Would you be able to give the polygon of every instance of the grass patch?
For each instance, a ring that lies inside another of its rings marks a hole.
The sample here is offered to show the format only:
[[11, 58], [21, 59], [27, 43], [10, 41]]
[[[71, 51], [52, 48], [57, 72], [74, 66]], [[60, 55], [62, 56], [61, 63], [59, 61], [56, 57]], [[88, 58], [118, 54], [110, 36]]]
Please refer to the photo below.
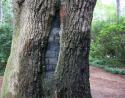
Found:
[[125, 75], [125, 69], [116, 68], [108, 67], [103, 68], [106, 70], [104, 71], [110, 72], [114, 74], [116, 74]]

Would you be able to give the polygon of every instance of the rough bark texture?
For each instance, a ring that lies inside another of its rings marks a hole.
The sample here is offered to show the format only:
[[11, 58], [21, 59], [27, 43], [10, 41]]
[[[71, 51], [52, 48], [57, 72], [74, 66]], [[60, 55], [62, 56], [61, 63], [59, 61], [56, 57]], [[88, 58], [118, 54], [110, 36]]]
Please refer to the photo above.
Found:
[[42, 87], [43, 71], [43, 69], [45, 61], [45, 53], [49, 36], [49, 33], [51, 28], [52, 16], [54, 15], [55, 11], [55, 0], [13, 0], [13, 4], [15, 17], [15, 25], [13, 37], [11, 52], [11, 54], [8, 61], [7, 66], [5, 73], [4, 80], [2, 88], [2, 91], [1, 98], [40, 98], [44, 95]]
[[[15, 25], [12, 44], [11, 53], [8, 61], [3, 83], [2, 90], [1, 98], [42, 98], [46, 97], [47, 98], [43, 90], [43, 84], [44, 74], [43, 72], [45, 67], [45, 59], [46, 53], [49, 37], [51, 34], [49, 33], [51, 29], [53, 15], [55, 14], [55, 10], [56, 6], [58, 0], [13, 0], [14, 11], [15, 15]], [[62, 0], [61, 12], [60, 17], [61, 15], [61, 30], [60, 35], [61, 33], [60, 46], [61, 44], [59, 58], [55, 73], [56, 85], [54, 96], [54, 98], [91, 98], [89, 80], [89, 68], [88, 59], [90, 43], [90, 30], [93, 10], [96, 2], [96, 0]]]
[[56, 69], [55, 75], [56, 83], [55, 94], [55, 98], [91, 98], [90, 88], [89, 79], [89, 62], [88, 57], [89, 59], [90, 38], [90, 32], [92, 17], [94, 7], [96, 3], [96, 0], [63, 0], [62, 6], [64, 13], [65, 14], [61, 16], [65, 16], [62, 18], [63, 26], [62, 33], [60, 39], [60, 51], [58, 63]]

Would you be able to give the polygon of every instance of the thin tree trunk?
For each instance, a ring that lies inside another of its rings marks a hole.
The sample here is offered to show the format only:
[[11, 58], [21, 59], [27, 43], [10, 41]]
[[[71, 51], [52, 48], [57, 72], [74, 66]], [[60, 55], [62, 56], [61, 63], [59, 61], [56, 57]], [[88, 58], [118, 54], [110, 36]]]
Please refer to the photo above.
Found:
[[7, 66], [4, 77], [4, 82], [3, 82], [1, 98], [42, 98], [43, 94], [42, 83], [42, 78], [45, 55], [49, 33], [51, 28], [52, 16], [54, 13], [55, 1], [53, 0], [13, 0], [13, 4], [15, 17], [15, 25], [13, 37], [11, 52], [7, 65]]
[[91, 98], [90, 86], [89, 79], [89, 58], [90, 38], [90, 31], [92, 18], [93, 12], [94, 7], [96, 3], [96, 0], [63, 0], [62, 6], [64, 15], [60, 14], [65, 17], [63, 17], [63, 28], [60, 41], [60, 51], [58, 64], [56, 68], [55, 77], [56, 81], [55, 94], [55, 98]]
[[120, 0], [116, 0], [117, 13], [117, 16], [119, 20], [120, 14]]

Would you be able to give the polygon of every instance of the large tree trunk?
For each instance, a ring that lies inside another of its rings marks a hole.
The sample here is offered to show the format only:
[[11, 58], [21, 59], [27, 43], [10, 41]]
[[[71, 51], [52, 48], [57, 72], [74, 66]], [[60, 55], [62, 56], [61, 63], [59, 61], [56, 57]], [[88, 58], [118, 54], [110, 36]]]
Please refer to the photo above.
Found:
[[[15, 17], [15, 25], [12, 44], [11, 53], [8, 61], [3, 83], [2, 90], [1, 98], [44, 98], [43, 83], [43, 73], [45, 66], [45, 59], [48, 42], [49, 37], [52, 23], [52, 17], [55, 13], [56, 4], [58, 0], [13, 0], [14, 9]], [[60, 98], [91, 98], [90, 88], [89, 81], [89, 65], [88, 60], [90, 41], [90, 30], [93, 10], [96, 2], [96, 0], [63, 0], [61, 10], [64, 13], [61, 14], [62, 30], [60, 42], [61, 47], [60, 48], [60, 53], [58, 63], [55, 74], [56, 80], [55, 97]]]
[[7, 66], [4, 77], [4, 82], [3, 82], [1, 98], [42, 98], [43, 94], [42, 77], [43, 79], [43, 71], [45, 59], [45, 53], [47, 45], [48, 38], [51, 27], [52, 17], [55, 12], [55, 0], [13, 0], [13, 4], [15, 17], [15, 25], [13, 37], [11, 52], [7, 65]]
[[96, 0], [62, 0], [65, 1], [61, 4], [63, 4], [61, 8], [63, 8], [64, 17], [62, 18], [63, 26], [60, 42], [60, 49], [59, 60], [56, 68], [55, 77], [56, 82], [55, 95], [56, 98], [91, 98], [90, 88], [89, 77], [89, 58], [90, 38], [90, 31], [92, 18], [93, 12], [94, 7], [96, 3]]

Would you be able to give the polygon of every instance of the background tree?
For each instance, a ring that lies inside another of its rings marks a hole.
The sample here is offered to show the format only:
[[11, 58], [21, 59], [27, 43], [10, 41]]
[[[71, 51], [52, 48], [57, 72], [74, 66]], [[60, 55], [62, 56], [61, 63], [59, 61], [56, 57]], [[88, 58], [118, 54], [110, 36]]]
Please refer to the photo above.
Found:
[[2, 21], [3, 15], [3, 11], [2, 4], [2, 0], [0, 0], [0, 21]]
[[117, 16], [119, 19], [120, 15], [120, 0], [116, 0], [116, 4], [117, 12]]

